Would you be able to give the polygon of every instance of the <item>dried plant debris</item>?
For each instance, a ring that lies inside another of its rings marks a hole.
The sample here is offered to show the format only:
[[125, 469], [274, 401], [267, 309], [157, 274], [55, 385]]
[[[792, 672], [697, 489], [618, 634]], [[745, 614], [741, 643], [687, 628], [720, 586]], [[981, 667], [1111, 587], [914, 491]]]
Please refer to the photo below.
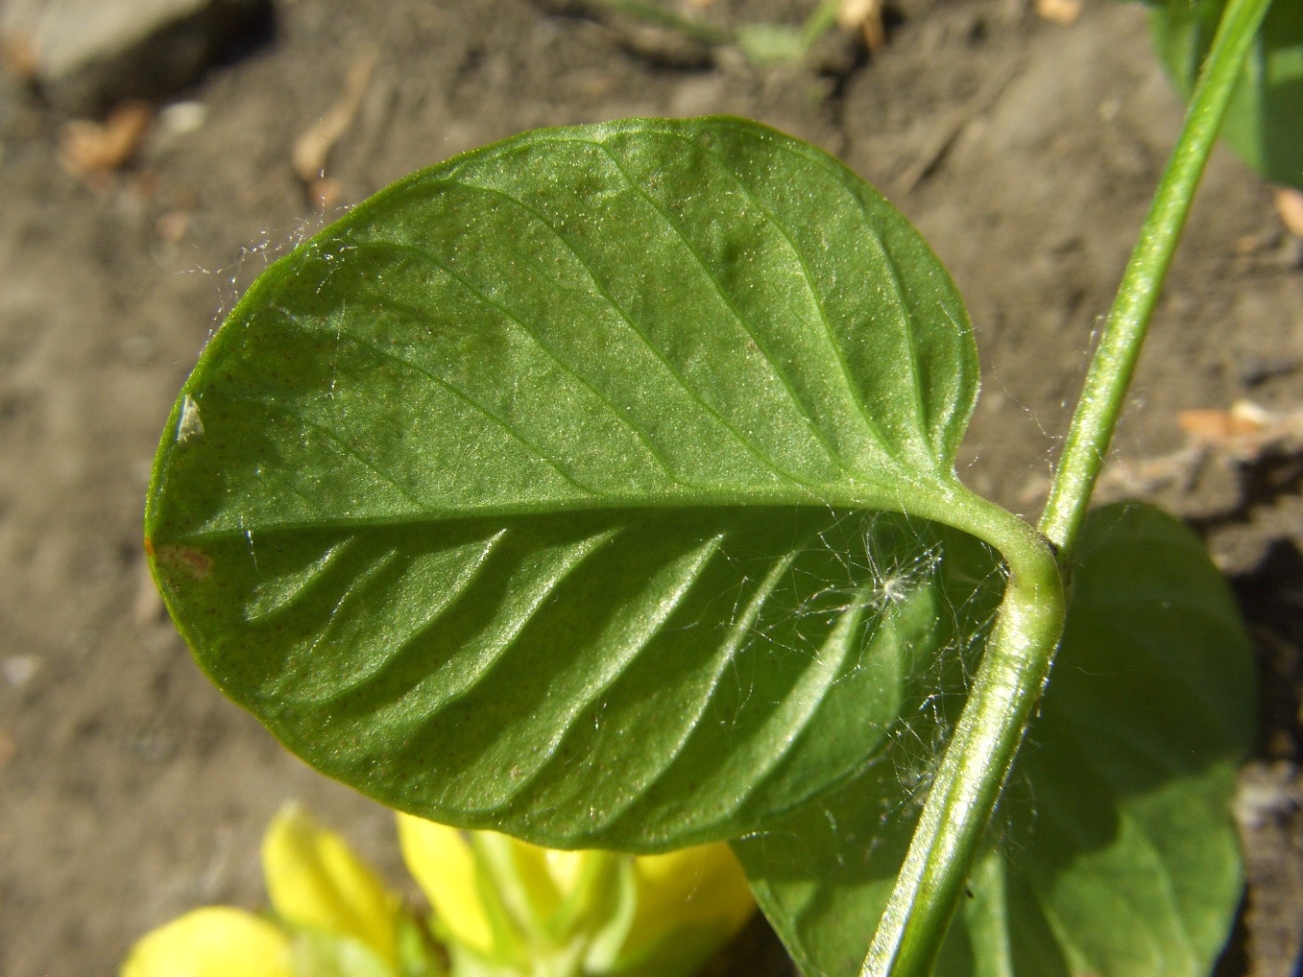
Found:
[[117, 106], [102, 123], [86, 120], [72, 120], [65, 125], [60, 143], [59, 156], [62, 165], [75, 176], [90, 181], [99, 181], [129, 164], [136, 156], [154, 120], [154, 108], [146, 102], [131, 101]]
[[[1273, 412], [1247, 400], [1236, 401], [1229, 409], [1198, 409], [1182, 411], [1177, 416], [1177, 424], [1186, 436], [1186, 445], [1175, 452], [1150, 458], [1119, 458], [1111, 460], [1100, 476], [1095, 498], [1104, 501], [1127, 497], [1153, 497], [1168, 490], [1189, 493], [1209, 470], [1216, 469], [1224, 471], [1252, 466], [1267, 458], [1303, 458], [1303, 408]], [[1020, 503], [1029, 504], [1044, 499], [1049, 491], [1049, 479], [1039, 478], [1029, 482], [1019, 497]], [[1244, 500], [1235, 498], [1219, 500], [1218, 508], [1233, 509]]]
[[[1211, 466], [1223, 468], [1243, 468], [1254, 464], [1269, 456], [1295, 456], [1303, 454], [1303, 409], [1275, 412], [1243, 399], [1233, 404], [1229, 410], [1203, 409], [1182, 411], [1176, 421], [1187, 437], [1187, 446], [1173, 453], [1149, 459], [1119, 459], [1109, 464], [1100, 479], [1099, 492], [1101, 498], [1113, 498], [1123, 495], [1149, 496], [1170, 488], [1191, 492], [1202, 473]], [[1228, 507], [1232, 508], [1242, 500], [1233, 500]]]
[[1035, 0], [1035, 11], [1043, 19], [1065, 26], [1075, 23], [1082, 13], [1083, 7], [1083, 0]]
[[1289, 187], [1278, 187], [1275, 193], [1275, 203], [1277, 211], [1283, 223], [1289, 232], [1296, 238], [1303, 238], [1303, 191]]
[[640, 59], [656, 65], [684, 69], [708, 68], [718, 60], [740, 57], [757, 66], [791, 65], [804, 59], [836, 25], [872, 51], [887, 43], [883, 20], [885, 0], [820, 0], [802, 24], [764, 20], [724, 22], [720, 17], [702, 16], [716, 0], [684, 0], [681, 11], [658, 0], [535, 0], [548, 11], [569, 16], [581, 16], [601, 26], [619, 46]]
[[599, 25], [619, 47], [639, 58], [653, 64], [685, 69], [707, 68], [714, 62], [714, 48], [734, 42], [733, 32], [693, 16], [680, 16], [648, 0], [538, 0], [543, 9], [563, 15], [583, 17]]
[[884, 11], [884, 0], [841, 0], [837, 16], [837, 23], [842, 29], [859, 35], [870, 52], [874, 52], [885, 46], [887, 40], [883, 17]]
[[342, 185], [325, 175], [330, 153], [339, 140], [347, 131], [357, 114], [371, 80], [379, 55], [379, 49], [372, 45], [355, 58], [347, 71], [341, 93], [335, 102], [318, 121], [308, 128], [295, 142], [292, 152], [292, 164], [295, 174], [307, 189], [309, 196], [320, 209], [328, 209], [337, 203], [342, 193]]
[[1186, 410], [1178, 415], [1178, 424], [1194, 445], [1223, 454], [1238, 462], [1254, 462], [1269, 452], [1293, 455], [1303, 452], [1303, 408], [1275, 413], [1246, 400], [1234, 402], [1229, 410]]

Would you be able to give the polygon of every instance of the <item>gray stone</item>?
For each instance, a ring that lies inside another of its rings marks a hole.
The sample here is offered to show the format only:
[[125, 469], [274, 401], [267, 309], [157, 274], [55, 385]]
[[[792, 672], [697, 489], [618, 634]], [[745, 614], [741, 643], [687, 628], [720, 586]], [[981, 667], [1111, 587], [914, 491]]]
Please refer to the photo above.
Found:
[[205, 68], [243, 35], [269, 23], [272, 0], [10, 0], [0, 11], [0, 30], [10, 51], [22, 51], [22, 59], [45, 98], [56, 108], [74, 114], [101, 114], [118, 101], [130, 98], [163, 99], [196, 80]]

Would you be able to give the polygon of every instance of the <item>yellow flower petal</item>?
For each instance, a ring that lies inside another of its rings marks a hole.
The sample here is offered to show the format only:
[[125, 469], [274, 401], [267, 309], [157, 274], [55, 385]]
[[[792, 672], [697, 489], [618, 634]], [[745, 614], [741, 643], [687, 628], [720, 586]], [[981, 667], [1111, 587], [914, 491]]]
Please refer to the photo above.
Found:
[[273, 924], [244, 911], [227, 907], [210, 907], [195, 910], [148, 934], [136, 943], [120, 970], [121, 977], [292, 977], [290, 939]]
[[637, 954], [685, 928], [708, 929], [718, 933], [715, 949], [721, 947], [739, 931], [755, 910], [755, 903], [744, 873], [727, 843], [719, 842], [660, 855], [638, 857], [633, 861], [638, 898], [634, 918], [621, 955]]
[[550, 849], [544, 849], [547, 869], [559, 892], [568, 897], [581, 880], [585, 864], [591, 856], [585, 851], [566, 851]]
[[397, 819], [401, 849], [409, 869], [429, 900], [441, 924], [451, 938], [483, 954], [491, 954], [493, 946], [492, 925], [479, 893], [476, 865], [470, 848], [463, 834], [454, 828], [399, 813]]
[[388, 964], [396, 963], [398, 898], [388, 891], [372, 870], [353, 852], [340, 836], [319, 827], [307, 813], [292, 804], [281, 811], [269, 827], [263, 841], [262, 856], [268, 894], [278, 915], [289, 924], [353, 936], [369, 946]]

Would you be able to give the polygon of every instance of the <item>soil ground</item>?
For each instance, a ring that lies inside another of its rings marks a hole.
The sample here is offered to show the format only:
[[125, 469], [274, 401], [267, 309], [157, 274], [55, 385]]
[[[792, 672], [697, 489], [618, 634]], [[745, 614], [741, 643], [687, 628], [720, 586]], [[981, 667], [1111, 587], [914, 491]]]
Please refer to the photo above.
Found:
[[[56, 160], [62, 121], [13, 80], [0, 83], [0, 710], [0, 972], [7, 977], [111, 975], [133, 938], [199, 903], [260, 904], [257, 839], [275, 809], [296, 798], [350, 838], [394, 880], [402, 878], [387, 812], [307, 770], [202, 678], [151, 592], [141, 549], [141, 512], [148, 466], [173, 397], [221, 314], [265, 263], [324, 222], [290, 169], [292, 142], [337, 100], [348, 68], [372, 45], [381, 53], [358, 114], [330, 158], [342, 208], [411, 170], [527, 128], [640, 115], [731, 113], [755, 117], [826, 147], [884, 191], [922, 230], [954, 275], [973, 315], [984, 365], [984, 394], [961, 461], [971, 486], [1034, 517], [1099, 325], [1179, 122], [1181, 107], [1150, 52], [1141, 8], [1093, 0], [1071, 27], [1039, 20], [1023, 0], [904, 0], [889, 5], [889, 43], [870, 58], [830, 39], [816, 64], [757, 68], [726, 52], [712, 59], [620, 22], [603, 22], [531, 0], [285, 0], [271, 32], [180, 96], [207, 107], [203, 127], [183, 135], [157, 128], [131, 168], [95, 183], [72, 177]], [[1209, 458], [1174, 481], [1150, 480], [1141, 487], [1194, 522], [1231, 579], [1248, 615], [1261, 663], [1264, 733], [1241, 798], [1251, 887], [1225, 974], [1291, 975], [1303, 927], [1303, 745], [1298, 710], [1303, 671], [1303, 460], [1279, 451], [1242, 463]], [[1147, 349], [1114, 455], [1134, 463], [1163, 458], [1183, 445], [1177, 412], [1249, 399], [1273, 411], [1303, 408], [1303, 257], [1273, 212], [1270, 188], [1220, 149], [1211, 164]], [[786, 964], [759, 922], [715, 968], [720, 973], [783, 973]], [[812, 0], [719, 0], [705, 12], [712, 19], [800, 21]]]

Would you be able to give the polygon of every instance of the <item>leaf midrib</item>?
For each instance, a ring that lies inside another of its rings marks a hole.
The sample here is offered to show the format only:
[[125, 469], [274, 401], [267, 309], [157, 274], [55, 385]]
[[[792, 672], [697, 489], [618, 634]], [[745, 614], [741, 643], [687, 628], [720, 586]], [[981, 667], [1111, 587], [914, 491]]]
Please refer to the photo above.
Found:
[[841, 513], [896, 512], [960, 528], [954, 508], [967, 491], [957, 482], [948, 485], [940, 480], [888, 486], [867, 480], [840, 486], [791, 486], [774, 490], [722, 488], [658, 494], [607, 494], [577, 499], [548, 499], [532, 503], [502, 504], [367, 516], [290, 520], [258, 523], [241, 514], [230, 525], [157, 536], [158, 523], [165, 518], [155, 511], [146, 532], [153, 542], [194, 543], [245, 537], [248, 533], [384, 530], [402, 527], [431, 528], [469, 523], [527, 519], [563, 518], [592, 513], [612, 520], [621, 512], [631, 518], [664, 514], [685, 516], [706, 511], [732, 510], [744, 515], [763, 510], [821, 509]]

